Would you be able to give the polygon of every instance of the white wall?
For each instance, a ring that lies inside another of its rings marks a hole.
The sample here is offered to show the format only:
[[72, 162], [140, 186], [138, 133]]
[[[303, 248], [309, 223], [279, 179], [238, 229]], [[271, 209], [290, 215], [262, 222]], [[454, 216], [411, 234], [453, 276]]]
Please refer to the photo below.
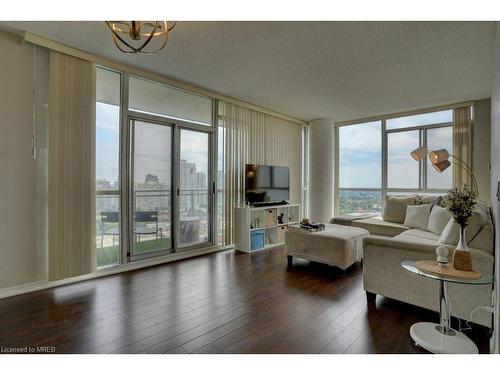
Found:
[[308, 212], [311, 220], [318, 222], [327, 222], [333, 215], [334, 183], [334, 124], [332, 119], [318, 119], [310, 122], [309, 131], [309, 196], [308, 200], [309, 208]]
[[491, 140], [491, 199], [496, 228], [495, 245], [496, 295], [496, 307], [494, 349], [495, 354], [500, 352], [500, 301], [499, 285], [500, 271], [499, 273], [500, 264], [499, 260], [500, 256], [500, 211], [499, 206], [500, 204], [496, 195], [497, 191], [497, 184], [500, 179], [500, 23], [497, 21], [494, 45], [493, 78], [492, 85], [491, 108], [492, 127]]
[[36, 160], [32, 158], [31, 145], [33, 118], [33, 84], [34, 50], [31, 44], [21, 44], [19, 38], [8, 33], [0, 32], [0, 66], [0, 82], [1, 86], [0, 97], [0, 214], [0, 288], [36, 281], [43, 271], [38, 269], [37, 236], [36, 224], [37, 220], [37, 193]]

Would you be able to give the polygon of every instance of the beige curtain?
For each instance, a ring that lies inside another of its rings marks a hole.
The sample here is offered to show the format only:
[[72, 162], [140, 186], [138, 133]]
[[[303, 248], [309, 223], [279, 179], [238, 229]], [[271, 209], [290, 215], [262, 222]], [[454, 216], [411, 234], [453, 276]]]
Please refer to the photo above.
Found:
[[231, 103], [219, 102], [219, 126], [223, 129], [220, 134], [224, 141], [224, 228], [224, 243], [230, 245], [233, 241], [234, 207], [245, 205], [244, 192], [244, 178], [245, 164], [250, 163], [264, 164], [280, 166], [286, 166], [290, 168], [290, 202], [299, 204], [301, 193], [301, 126], [297, 124], [266, 114], [252, 110]]
[[56, 52], [50, 51], [49, 83], [49, 207], [48, 211], [49, 233], [48, 246], [49, 280], [56, 280], [89, 273], [95, 270], [96, 261], [95, 256], [95, 112], [95, 66], [91, 63]]
[[[453, 155], [465, 161], [469, 165], [471, 165], [471, 106], [466, 106], [453, 109], [453, 120], [454, 124], [453, 129]], [[460, 166], [453, 164], [453, 182], [454, 186], [471, 185], [471, 180], [470, 175], [463, 170]]]

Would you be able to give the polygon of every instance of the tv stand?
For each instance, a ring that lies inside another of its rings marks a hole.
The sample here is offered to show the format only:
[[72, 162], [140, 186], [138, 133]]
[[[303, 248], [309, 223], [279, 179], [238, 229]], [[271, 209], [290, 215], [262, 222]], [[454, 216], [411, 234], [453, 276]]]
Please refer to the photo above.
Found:
[[288, 230], [289, 226], [298, 224], [301, 220], [300, 215], [300, 204], [290, 204], [287, 202], [284, 204], [276, 204], [276, 202], [264, 202], [273, 204], [270, 206], [250, 207], [252, 206], [235, 207], [235, 248], [244, 252], [253, 252], [278, 245], [284, 243], [284, 233]]

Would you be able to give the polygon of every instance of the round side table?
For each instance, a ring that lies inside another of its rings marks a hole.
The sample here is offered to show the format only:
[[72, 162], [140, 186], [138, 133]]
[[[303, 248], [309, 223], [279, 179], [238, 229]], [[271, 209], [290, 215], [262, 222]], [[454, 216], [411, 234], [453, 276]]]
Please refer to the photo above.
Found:
[[433, 353], [440, 354], [478, 354], [478, 347], [464, 334], [451, 328], [450, 323], [450, 316], [447, 287], [447, 283], [452, 283], [472, 285], [484, 285], [493, 283], [493, 275], [483, 275], [478, 279], [466, 279], [446, 277], [420, 270], [415, 265], [415, 261], [409, 260], [405, 260], [400, 264], [404, 269], [419, 276], [425, 277], [439, 281], [439, 300], [440, 324], [425, 322], [413, 324], [410, 329], [410, 334], [415, 343], [425, 349]]

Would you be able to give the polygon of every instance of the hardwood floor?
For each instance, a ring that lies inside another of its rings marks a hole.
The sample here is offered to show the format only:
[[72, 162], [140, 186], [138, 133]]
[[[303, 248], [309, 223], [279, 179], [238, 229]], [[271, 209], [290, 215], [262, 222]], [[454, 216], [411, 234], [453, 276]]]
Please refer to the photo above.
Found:
[[[20, 347], [53, 347], [56, 353], [419, 353], [423, 351], [414, 345], [409, 335], [409, 327], [416, 322], [426, 320], [437, 321], [438, 317], [436, 313], [378, 296], [376, 308], [368, 308], [362, 285], [361, 265], [355, 265], [343, 276], [333, 268], [295, 259], [293, 267], [288, 269], [284, 250], [280, 247], [249, 255], [240, 252], [228, 251], [124, 273], [0, 300], [0, 345], [5, 348]], [[477, 344], [481, 352], [488, 352], [488, 331], [475, 325], [472, 333], [468, 333]]]

